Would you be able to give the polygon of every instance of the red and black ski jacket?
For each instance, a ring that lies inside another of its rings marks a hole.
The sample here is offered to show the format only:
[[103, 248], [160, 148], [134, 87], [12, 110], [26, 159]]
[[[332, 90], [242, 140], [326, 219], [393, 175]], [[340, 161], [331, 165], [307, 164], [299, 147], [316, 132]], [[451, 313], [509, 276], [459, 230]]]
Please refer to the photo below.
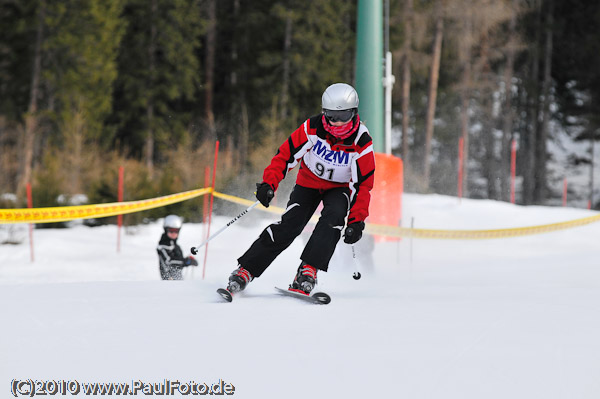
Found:
[[373, 187], [375, 167], [372, 139], [365, 125], [361, 124], [356, 132], [344, 140], [339, 140], [325, 130], [322, 124], [322, 114], [308, 119], [280, 146], [276, 154], [263, 172], [263, 181], [269, 184], [276, 190], [279, 184], [289, 171], [301, 162], [296, 184], [304, 187], [325, 190], [337, 187], [350, 187], [350, 211], [348, 217], [348, 224], [365, 220], [369, 214], [370, 192]]

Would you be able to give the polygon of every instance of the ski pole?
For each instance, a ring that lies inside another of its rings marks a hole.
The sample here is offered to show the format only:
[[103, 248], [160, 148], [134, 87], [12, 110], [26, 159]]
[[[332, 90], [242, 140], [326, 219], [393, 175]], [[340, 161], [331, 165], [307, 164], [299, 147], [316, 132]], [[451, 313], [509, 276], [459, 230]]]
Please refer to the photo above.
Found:
[[240, 218], [249, 212], [258, 205], [260, 204], [260, 201], [257, 201], [249, 207], [243, 211], [230, 221], [224, 226], [209, 237], [203, 242], [195, 247], [191, 247], [191, 253], [195, 255], [197, 254], [199, 249], [225, 230], [227, 228], [237, 221]]
[[[353, 274], [353, 278], [358, 281], [361, 277], [361, 273], [358, 270], [358, 262], [356, 256], [355, 248], [354, 244], [351, 244], [352, 254], [354, 265], [355, 270]], [[345, 235], [352, 235], [353, 231], [353, 227], [348, 227], [346, 230]]]
[[356, 271], [353, 273], [353, 277], [355, 280], [359, 280], [361, 278], [361, 274], [358, 270], [358, 262], [356, 258], [355, 247], [356, 246], [352, 245], [352, 255], [354, 260], [355, 268]]

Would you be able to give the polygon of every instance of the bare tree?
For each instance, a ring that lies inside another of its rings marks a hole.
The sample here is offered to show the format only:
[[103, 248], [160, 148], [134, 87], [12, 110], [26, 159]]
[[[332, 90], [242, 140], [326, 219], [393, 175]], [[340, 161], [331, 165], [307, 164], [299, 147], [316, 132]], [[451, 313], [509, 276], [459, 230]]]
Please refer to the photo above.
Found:
[[36, 37], [30, 91], [30, 96], [27, 114], [25, 116], [25, 123], [23, 143], [23, 152], [20, 178], [18, 182], [17, 193], [22, 194], [27, 184], [31, 182], [33, 162], [33, 157], [35, 141], [39, 122], [37, 116], [40, 85], [41, 70], [42, 52], [41, 47], [44, 36], [43, 30], [44, 26], [46, 8], [46, 4], [45, 0], [41, 0], [39, 5]]
[[501, 198], [507, 202], [510, 198], [510, 167], [511, 145], [513, 137], [513, 123], [514, 115], [512, 107], [512, 83], [514, 72], [515, 53], [517, 44], [516, 31], [517, 7], [517, 0], [511, 0], [511, 10], [512, 14], [509, 22], [508, 31], [508, 42], [506, 48], [506, 62], [503, 79], [504, 83], [504, 97], [502, 117], [502, 150], [500, 172], [501, 194]]
[[405, 171], [409, 167], [408, 163], [409, 157], [409, 143], [408, 136], [410, 117], [410, 95], [411, 73], [411, 53], [413, 14], [413, 0], [406, 0], [404, 10], [404, 37], [402, 61], [402, 93], [401, 97], [402, 121], [402, 135], [401, 148]]
[[550, 115], [551, 83], [551, 71], [553, 44], [553, 35], [552, 31], [553, 19], [553, 0], [546, 0], [545, 24], [544, 33], [545, 38], [544, 51], [544, 66], [542, 88], [541, 94], [543, 99], [541, 106], [542, 119], [541, 124], [537, 133], [536, 160], [534, 198], [535, 203], [541, 203], [546, 199], [547, 183], [547, 166], [546, 164], [548, 156], [546, 144], [548, 139], [548, 134]]
[[237, 27], [237, 23], [240, 15], [240, 0], [233, 0], [233, 13], [232, 15], [233, 19], [236, 23], [232, 29], [233, 30], [232, 34], [233, 38], [231, 45], [231, 62], [234, 67], [231, 69], [230, 76], [230, 82], [233, 89], [237, 89], [238, 81], [237, 64], [239, 55], [238, 52], [238, 44], [239, 36]]
[[494, 104], [493, 91], [496, 89], [493, 84], [494, 76], [490, 64], [490, 40], [487, 29], [479, 40], [481, 50], [479, 62], [481, 66], [480, 82], [482, 117], [482, 137], [485, 157], [482, 164], [483, 174], [487, 182], [487, 197], [491, 199], [498, 199], [497, 180], [498, 170], [494, 131], [494, 117], [493, 112]]
[[536, 140], [538, 127], [539, 107], [539, 89], [538, 85], [539, 67], [539, 46], [541, 34], [541, 0], [534, 0], [535, 23], [534, 24], [534, 42], [530, 48], [530, 68], [529, 87], [527, 91], [528, 102], [527, 106], [528, 118], [528, 124], [527, 131], [523, 138], [525, 160], [525, 164], [523, 172], [523, 200], [524, 204], [532, 204], [534, 200], [535, 176], [535, 168], [537, 167], [536, 154]]
[[71, 108], [71, 115], [62, 128], [65, 139], [65, 153], [62, 160], [67, 169], [66, 173], [69, 177], [67, 181], [68, 189], [73, 194], [81, 192], [82, 184], [81, 186], [84, 166], [84, 151], [86, 122], [82, 105], [82, 98]]
[[238, 149], [240, 170], [242, 174], [247, 173], [248, 168], [247, 168], [249, 149], [249, 119], [247, 105], [244, 101], [241, 105], [241, 118]]
[[480, 169], [488, 179], [488, 194], [497, 199], [500, 187], [496, 187], [499, 176], [497, 142], [495, 134], [495, 106], [494, 95], [498, 91], [496, 74], [492, 66], [502, 59], [502, 49], [505, 45], [504, 40], [495, 32], [511, 15], [505, 1], [477, 0], [457, 0], [446, 10], [449, 21], [457, 21], [453, 24], [449, 24], [448, 30], [457, 30], [446, 34], [456, 41], [459, 68], [461, 75], [457, 90], [460, 97], [460, 136], [463, 140], [464, 146], [463, 179], [463, 193], [468, 196], [469, 182], [469, 161], [473, 147], [470, 136], [471, 114], [479, 110], [482, 129], [481, 145], [486, 155]]
[[[230, 77], [231, 86], [233, 91], [239, 93], [232, 105], [233, 110], [237, 117], [238, 129], [239, 134], [237, 143], [238, 167], [241, 173], [246, 173], [248, 160], [249, 146], [249, 122], [247, 105], [245, 101], [245, 95], [242, 87], [239, 87], [238, 68], [237, 69], [239, 41], [244, 41], [244, 35], [240, 34], [236, 25], [234, 28], [231, 55], [231, 61], [233, 66]], [[240, 16], [240, 0], [234, 0], [233, 5], [233, 19], [237, 22]]]
[[471, 94], [472, 74], [472, 59], [473, 33], [473, 17], [470, 11], [472, 7], [467, 7], [463, 21], [463, 29], [459, 46], [459, 57], [462, 71], [460, 87], [461, 107], [460, 116], [461, 136], [463, 140], [463, 155], [462, 172], [463, 176], [462, 187], [463, 196], [468, 196], [468, 165], [470, 143], [469, 136], [469, 106]]
[[[154, 144], [155, 140], [154, 117], [154, 99], [151, 95], [146, 106], [147, 128], [144, 156], [147, 169], [150, 176], [153, 176], [154, 156]], [[148, 68], [151, 80], [155, 79], [157, 72], [156, 58], [157, 38], [157, 32], [156, 17], [158, 14], [158, 4], [157, 0], [152, 0], [151, 7], [150, 35], [148, 47]]]
[[216, 0], [208, 0], [207, 4], [208, 22], [206, 33], [205, 66], [205, 90], [204, 94], [205, 100], [205, 115], [209, 131], [212, 136], [216, 135], [215, 128], [215, 123], [213, 105], [214, 79], [215, 65], [216, 43], [217, 38], [216, 33], [217, 18], [216, 13]]
[[285, 20], [285, 31], [283, 51], [283, 65], [282, 80], [280, 116], [281, 120], [283, 120], [287, 117], [288, 113], [289, 81], [290, 83], [290, 50], [292, 42], [292, 31], [293, 23], [291, 13], [292, 12], [288, 11]]
[[429, 80], [428, 97], [428, 101], [425, 124], [425, 138], [423, 158], [423, 172], [422, 189], [428, 189], [430, 182], [431, 165], [429, 160], [431, 149], [434, 127], [434, 121], [436, 105], [442, 44], [444, 23], [443, 16], [442, 0], [437, 0], [435, 6], [435, 30], [432, 51], [432, 57]]

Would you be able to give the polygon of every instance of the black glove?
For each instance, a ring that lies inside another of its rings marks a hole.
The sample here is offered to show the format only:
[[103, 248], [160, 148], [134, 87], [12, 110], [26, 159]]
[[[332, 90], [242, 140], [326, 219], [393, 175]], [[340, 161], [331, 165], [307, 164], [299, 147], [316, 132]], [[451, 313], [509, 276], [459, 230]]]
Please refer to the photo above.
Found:
[[184, 259], [184, 264], [187, 266], [198, 266], [198, 263], [193, 256], [189, 256]]
[[274, 195], [274, 191], [272, 187], [266, 182], [256, 183], [257, 190], [255, 194], [257, 198], [264, 207], [269, 207], [269, 202], [273, 199]]
[[344, 235], [344, 242], [348, 244], [353, 244], [360, 240], [362, 236], [362, 232], [365, 227], [365, 222], [355, 222], [351, 223], [346, 227]]

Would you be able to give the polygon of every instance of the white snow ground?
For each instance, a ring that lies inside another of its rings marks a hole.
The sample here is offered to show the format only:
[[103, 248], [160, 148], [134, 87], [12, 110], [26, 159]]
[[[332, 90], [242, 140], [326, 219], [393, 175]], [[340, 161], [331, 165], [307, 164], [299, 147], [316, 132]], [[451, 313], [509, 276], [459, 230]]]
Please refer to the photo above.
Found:
[[[364, 277], [357, 282], [351, 278], [354, 267], [347, 245], [340, 244], [328, 273], [319, 273], [319, 287], [334, 298], [329, 306], [318, 306], [275, 295], [273, 285], [286, 286], [294, 276], [303, 242], [299, 238], [260, 278], [253, 281], [243, 295], [230, 304], [220, 302], [214, 290], [226, 281], [238, 258], [273, 217], [255, 210], [210, 243], [205, 280], [201, 280], [201, 266], [183, 282], [160, 282], [155, 247], [161, 232], [160, 223], [138, 227], [134, 234], [122, 234], [122, 253], [116, 254], [116, 226], [34, 230], [35, 263], [29, 261], [29, 244], [0, 245], [0, 397], [9, 398], [12, 379], [67, 380], [83, 382], [162, 382], [166, 379], [211, 384], [221, 380], [234, 385], [236, 398], [487, 398], [600, 398], [600, 244], [600, 223], [541, 235], [483, 241], [408, 240], [378, 243], [374, 252], [375, 268], [369, 273], [361, 257]], [[458, 200], [452, 197], [408, 195], [404, 197], [404, 226], [413, 218], [416, 228], [485, 229], [535, 225], [570, 220], [595, 214], [584, 209], [523, 207], [489, 201]], [[201, 241], [202, 224], [185, 224], [179, 242], [185, 250]], [[213, 218], [213, 233], [230, 219], [226, 217]]]

